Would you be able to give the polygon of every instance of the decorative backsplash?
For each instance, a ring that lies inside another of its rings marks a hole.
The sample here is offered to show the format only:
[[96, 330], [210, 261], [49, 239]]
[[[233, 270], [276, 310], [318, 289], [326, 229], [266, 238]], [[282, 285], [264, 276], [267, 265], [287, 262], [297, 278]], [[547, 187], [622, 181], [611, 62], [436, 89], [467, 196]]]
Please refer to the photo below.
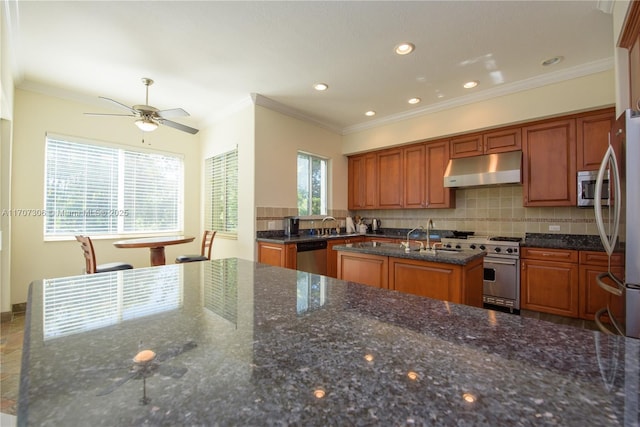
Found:
[[[525, 233], [548, 233], [590, 235], [598, 235], [593, 208], [561, 207], [522, 207], [522, 185], [498, 186], [456, 189], [456, 209], [410, 209], [388, 210], [364, 210], [356, 211], [338, 210], [330, 212], [330, 216], [342, 221], [343, 226], [346, 215], [360, 215], [368, 225], [373, 217], [380, 220], [382, 228], [404, 228], [408, 229], [422, 225], [426, 227], [427, 220], [431, 218], [436, 229], [449, 230], [472, 231], [479, 235], [492, 235], [524, 237]], [[277, 230], [283, 230], [283, 217], [297, 215], [297, 209], [257, 207], [257, 231], [269, 230], [269, 223]], [[312, 218], [301, 217], [300, 229], [319, 228], [322, 216]]]

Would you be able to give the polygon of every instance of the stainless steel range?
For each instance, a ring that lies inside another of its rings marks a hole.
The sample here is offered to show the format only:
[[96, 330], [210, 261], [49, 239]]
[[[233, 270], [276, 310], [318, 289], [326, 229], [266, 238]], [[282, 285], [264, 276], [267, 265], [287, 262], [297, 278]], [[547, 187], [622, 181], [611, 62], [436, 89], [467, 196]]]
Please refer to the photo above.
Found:
[[520, 310], [520, 266], [519, 262], [520, 252], [520, 238], [506, 237], [495, 237], [469, 235], [463, 238], [441, 238], [444, 247], [462, 249], [481, 249], [487, 254], [484, 259], [483, 302], [487, 308], [497, 308], [519, 314]]

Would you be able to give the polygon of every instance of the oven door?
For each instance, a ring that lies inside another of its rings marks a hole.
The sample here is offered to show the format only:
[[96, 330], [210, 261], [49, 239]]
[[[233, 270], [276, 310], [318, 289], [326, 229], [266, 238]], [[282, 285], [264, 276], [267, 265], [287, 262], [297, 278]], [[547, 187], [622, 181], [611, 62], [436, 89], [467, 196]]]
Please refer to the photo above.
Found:
[[520, 293], [520, 289], [519, 264], [518, 259], [496, 258], [487, 256], [484, 260], [483, 265], [484, 269], [483, 294], [485, 301], [496, 304], [519, 309]]

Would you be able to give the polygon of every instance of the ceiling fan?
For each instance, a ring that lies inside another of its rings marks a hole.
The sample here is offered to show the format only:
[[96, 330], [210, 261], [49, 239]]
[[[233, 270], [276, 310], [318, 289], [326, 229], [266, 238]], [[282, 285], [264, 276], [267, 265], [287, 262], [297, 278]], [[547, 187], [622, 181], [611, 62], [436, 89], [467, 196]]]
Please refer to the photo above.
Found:
[[145, 105], [135, 105], [131, 107], [109, 98], [103, 97], [98, 97], [117, 105], [129, 111], [130, 114], [89, 113], [84, 114], [98, 116], [115, 116], [136, 117], [135, 123], [138, 128], [145, 132], [149, 132], [154, 130], [160, 125], [164, 125], [192, 134], [196, 134], [199, 130], [167, 119], [177, 117], [185, 117], [190, 115], [184, 109], [180, 108], [161, 110], [149, 105], [148, 96], [149, 86], [155, 82], [149, 78], [142, 78], [142, 82], [146, 87], [146, 98]]

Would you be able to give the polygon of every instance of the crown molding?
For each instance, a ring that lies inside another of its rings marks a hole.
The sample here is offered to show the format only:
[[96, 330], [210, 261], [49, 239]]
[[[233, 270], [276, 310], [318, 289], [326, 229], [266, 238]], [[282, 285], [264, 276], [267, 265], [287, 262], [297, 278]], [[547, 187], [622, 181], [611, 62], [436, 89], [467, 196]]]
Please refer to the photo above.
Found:
[[256, 93], [252, 93], [251, 97], [255, 105], [258, 105], [294, 118], [309, 122], [318, 126], [339, 134], [342, 134], [342, 129], [332, 124], [319, 120], [318, 119], [291, 107], [273, 100], [263, 95]]
[[346, 135], [392, 123], [449, 109], [519, 92], [537, 88], [609, 70], [614, 68], [614, 57], [592, 62], [588, 64], [554, 72], [528, 79], [498, 86], [479, 92], [410, 111], [383, 117], [378, 119], [347, 127], [341, 130], [341, 134]]

